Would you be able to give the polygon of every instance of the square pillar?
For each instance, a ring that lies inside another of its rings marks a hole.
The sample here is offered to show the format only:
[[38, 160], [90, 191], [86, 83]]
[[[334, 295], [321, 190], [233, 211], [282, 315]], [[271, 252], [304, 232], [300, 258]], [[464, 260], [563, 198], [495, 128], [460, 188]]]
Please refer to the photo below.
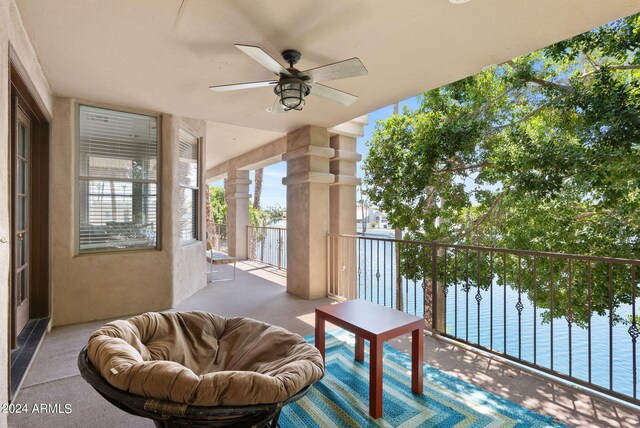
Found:
[[228, 250], [229, 256], [234, 257], [239, 260], [247, 260], [247, 228], [249, 225], [249, 200], [251, 196], [249, 192], [250, 179], [248, 170], [232, 170], [228, 172], [228, 178], [224, 180], [225, 196], [225, 201], [228, 207], [227, 212], [227, 228]]
[[308, 125], [287, 135], [287, 151], [282, 157], [287, 163], [287, 177], [283, 178], [283, 184], [287, 186], [287, 291], [304, 299], [313, 299], [327, 296], [327, 246], [326, 237], [329, 230], [329, 184], [334, 181], [334, 175], [329, 173], [329, 160], [335, 152], [329, 146], [329, 135], [327, 129]]
[[[334, 157], [330, 159], [330, 172], [336, 178], [330, 186], [330, 200], [329, 204], [330, 214], [330, 222], [329, 229], [331, 234], [355, 235], [357, 222], [356, 211], [357, 198], [356, 193], [356, 186], [360, 183], [360, 179], [356, 177], [356, 163], [361, 160], [361, 156], [357, 153], [356, 138], [342, 135], [336, 135], [330, 138], [330, 147], [334, 149]], [[356, 299], [356, 253], [357, 239], [333, 237], [330, 242], [330, 261], [329, 292], [334, 295], [348, 299]]]

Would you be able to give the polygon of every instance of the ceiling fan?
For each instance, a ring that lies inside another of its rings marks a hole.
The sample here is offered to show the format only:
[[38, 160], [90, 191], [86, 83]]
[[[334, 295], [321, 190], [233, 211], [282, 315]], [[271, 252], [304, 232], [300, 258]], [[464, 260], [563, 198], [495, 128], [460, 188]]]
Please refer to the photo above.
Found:
[[356, 57], [304, 71], [300, 71], [293, 66], [301, 59], [301, 54], [298, 50], [288, 49], [282, 52], [282, 56], [289, 65], [287, 69], [258, 46], [235, 44], [236, 47], [276, 75], [279, 80], [275, 80], [211, 86], [210, 89], [216, 92], [222, 92], [270, 86], [274, 86], [274, 92], [278, 97], [273, 107], [267, 110], [275, 113], [292, 110], [302, 110], [305, 104], [305, 97], [310, 94], [321, 97], [345, 106], [349, 106], [359, 98], [357, 96], [323, 85], [317, 82], [334, 80], [365, 75], [368, 73], [361, 61]]

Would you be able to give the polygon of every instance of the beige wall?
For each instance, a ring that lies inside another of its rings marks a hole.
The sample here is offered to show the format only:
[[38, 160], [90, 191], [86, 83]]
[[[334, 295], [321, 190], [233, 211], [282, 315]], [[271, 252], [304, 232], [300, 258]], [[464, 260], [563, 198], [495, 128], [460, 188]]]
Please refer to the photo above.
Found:
[[[9, 243], [10, 235], [9, 212], [9, 186], [8, 182], [9, 160], [9, 149], [8, 145], [9, 137], [8, 121], [9, 109], [9, 50], [11, 49], [11, 55], [22, 76], [32, 88], [42, 107], [50, 115], [52, 111], [52, 99], [50, 90], [25, 31], [13, 0], [0, 0], [0, 172], [0, 242], [0, 404], [8, 401], [8, 375], [9, 289], [10, 260]], [[6, 414], [0, 414], [0, 427], [6, 427]]]
[[[53, 326], [127, 315], [170, 308], [206, 285], [206, 270], [203, 241], [181, 247], [179, 237], [178, 174], [179, 149], [178, 138], [180, 126], [190, 130], [194, 135], [204, 137], [205, 131], [204, 122], [179, 118], [169, 115], [162, 115], [161, 154], [160, 249], [86, 254], [78, 255], [76, 249], [76, 234], [77, 214], [75, 196], [75, 160], [77, 101], [67, 98], [55, 98], [52, 134], [52, 259]], [[204, 184], [204, 173], [200, 180]], [[200, 216], [202, 223], [204, 216], [202, 212]], [[104, 106], [118, 109], [118, 106]], [[203, 222], [199, 227], [204, 231]]]
[[[52, 226], [52, 317], [54, 326], [132, 314], [146, 311], [165, 309], [172, 305], [172, 270], [170, 249], [173, 243], [170, 221], [172, 217], [170, 206], [172, 192], [169, 185], [161, 185], [161, 207], [160, 218], [161, 250], [145, 250], [77, 255], [76, 244], [77, 214], [75, 196], [75, 135], [77, 115], [77, 102], [68, 98], [55, 98], [52, 132], [51, 169], [52, 202], [51, 206]], [[163, 184], [171, 173], [173, 161], [171, 141], [162, 128], [161, 161]]]

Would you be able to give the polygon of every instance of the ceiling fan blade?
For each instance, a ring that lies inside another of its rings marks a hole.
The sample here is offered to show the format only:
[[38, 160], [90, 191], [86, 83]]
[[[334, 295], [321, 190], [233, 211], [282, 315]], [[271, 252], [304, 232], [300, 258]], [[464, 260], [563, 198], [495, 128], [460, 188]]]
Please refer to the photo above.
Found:
[[340, 104], [344, 106], [349, 106], [359, 99], [357, 96], [317, 83], [313, 83], [310, 94], [318, 96], [335, 102]]
[[253, 59], [272, 72], [277, 75], [284, 74], [288, 76], [290, 75], [286, 68], [259, 47], [246, 45], [236, 44], [235, 46]]
[[208, 88], [215, 92], [222, 92], [239, 90], [246, 89], [256, 88], [268, 86], [274, 86], [279, 82], [274, 80], [275, 81], [266, 81], [252, 82], [236, 84], [222, 85], [212, 86]]
[[350, 59], [303, 71], [301, 74], [308, 75], [312, 81], [318, 82], [319, 81], [328, 81], [340, 79], [361, 76], [369, 73], [362, 63], [359, 58], [355, 57]]

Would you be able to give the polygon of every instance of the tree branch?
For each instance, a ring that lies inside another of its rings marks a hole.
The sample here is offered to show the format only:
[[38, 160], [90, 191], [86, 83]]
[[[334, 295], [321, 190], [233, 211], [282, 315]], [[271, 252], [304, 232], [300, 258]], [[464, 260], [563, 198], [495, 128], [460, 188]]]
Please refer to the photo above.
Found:
[[506, 195], [506, 192], [501, 193], [503, 194], [498, 195], [491, 205], [488, 210], [477, 219], [472, 222], [473, 225], [468, 229], [459, 234], [456, 238], [467, 236], [472, 232], [479, 228], [485, 221], [491, 217], [493, 213], [496, 208], [502, 201]]
[[543, 79], [531, 76], [527, 78], [526, 77], [525, 81], [539, 85], [546, 88], [559, 90], [563, 92], [569, 92], [573, 91], [573, 87], [565, 85], [558, 84], [553, 82], [547, 81]]
[[516, 125], [525, 121], [539, 113], [550, 105], [554, 103], [566, 95], [562, 95], [548, 101], [534, 109], [521, 118], [513, 122], [497, 127], [496, 129], [502, 129], [511, 126]]
[[513, 89], [509, 89], [507, 90], [506, 90], [500, 94], [489, 100], [481, 106], [481, 107], [474, 111], [469, 113], [468, 116], [470, 118], [475, 118], [477, 117], [485, 111], [486, 111], [489, 106], [510, 94], [510, 93], [514, 91]]
[[[550, 105], [565, 97], [567, 93], [573, 90], [571, 87], [556, 84], [551, 82], [547, 82], [541, 79], [534, 78], [534, 80], [539, 80], [542, 82], [546, 82], [545, 85], [554, 85], [565, 88], [569, 88], [570, 90], [559, 96], [548, 101], [536, 108], [531, 111], [521, 118], [515, 121], [508, 124], [497, 127], [497, 129], [502, 129], [506, 127], [516, 125], [525, 121], [539, 113]], [[640, 69], [640, 65], [622, 65], [618, 66], [613, 66], [607, 68], [613, 70], [623, 70]], [[584, 74], [580, 78], [585, 78], [597, 72], [600, 69], [595, 70]]]
[[[618, 66], [612, 66], [606, 67], [610, 70], [629, 70], [640, 69], [640, 65], [620, 65]], [[594, 70], [587, 73], [585, 73], [579, 78], [585, 78], [589, 76], [594, 74], [602, 68], [598, 66], [598, 68]]]
[[466, 165], [462, 165], [451, 168], [444, 168], [434, 171], [434, 174], [439, 174], [447, 172], [455, 172], [464, 171], [469, 169], [482, 168], [493, 166], [493, 163], [489, 162], [482, 162], [482, 163]]
[[[528, 76], [522, 79], [525, 81], [536, 84], [540, 86], [565, 92], [569, 92], [573, 91], [573, 87], [552, 82], [533, 76]], [[515, 64], [512, 60], [504, 62], [507, 64], [514, 70], [516, 69]]]
[[583, 51], [583, 53], [587, 59], [594, 68], [596, 70], [600, 69], [600, 65], [595, 62], [588, 53]]

